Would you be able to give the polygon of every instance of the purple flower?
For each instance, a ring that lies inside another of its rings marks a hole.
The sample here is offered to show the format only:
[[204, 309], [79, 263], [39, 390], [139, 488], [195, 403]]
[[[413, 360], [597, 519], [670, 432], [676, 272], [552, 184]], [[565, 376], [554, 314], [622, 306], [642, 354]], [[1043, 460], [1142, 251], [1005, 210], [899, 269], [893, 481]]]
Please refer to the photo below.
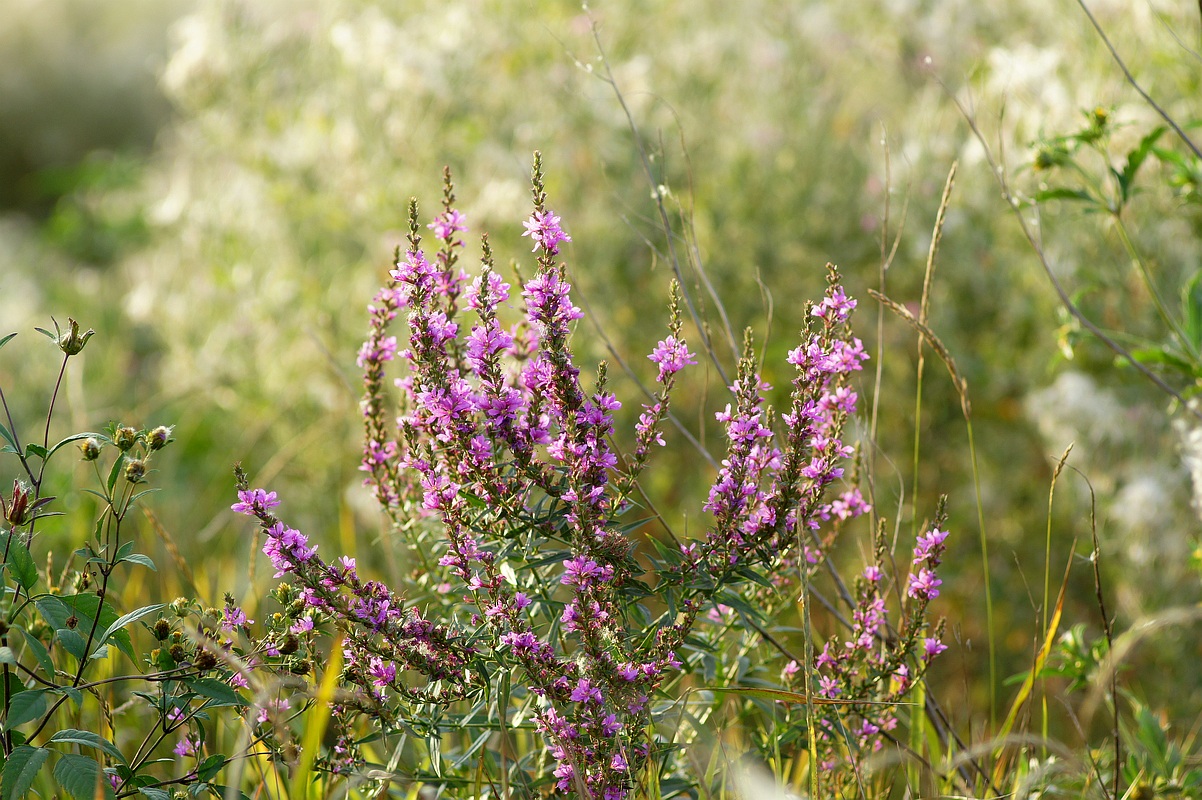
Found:
[[812, 312], [813, 316], [838, 323], [846, 320], [857, 304], [855, 300], [847, 297], [842, 287], [836, 285], [818, 306], [813, 308]]
[[512, 650], [516, 651], [533, 649], [537, 644], [537, 639], [533, 633], [527, 631], [521, 633], [511, 632], [504, 634], [500, 637], [501, 644], [505, 646], [509, 646]]
[[671, 335], [666, 339], [660, 341], [648, 358], [655, 363], [659, 364], [660, 368], [657, 380], [661, 383], [669, 376], [674, 374], [689, 365], [698, 363], [693, 359], [695, 354], [689, 352], [684, 341]]
[[305, 616], [300, 618], [293, 623], [289, 630], [295, 634], [301, 634], [314, 630], [314, 622], [312, 618], [313, 617]]
[[438, 216], [427, 228], [433, 230], [435, 237], [445, 242], [449, 242], [453, 238], [455, 233], [467, 231], [464, 215], [457, 210], [451, 209]]
[[286, 698], [270, 699], [260, 708], [256, 718], [258, 723], [266, 723], [273, 716], [279, 715], [290, 708], [290, 701], [287, 697]]
[[913, 598], [923, 600], [933, 599], [939, 595], [938, 587], [943, 583], [932, 571], [924, 567], [916, 574], [911, 574], [909, 578], [908, 595]]
[[938, 638], [928, 637], [923, 639], [924, 653], [924, 658], [928, 661], [948, 649], [946, 645], [941, 642]]
[[254, 620], [249, 620], [243, 610], [233, 605], [227, 604], [222, 611], [222, 619], [220, 625], [221, 629], [227, 632], [233, 631], [236, 628], [246, 626], [253, 624]]
[[566, 762], [560, 762], [556, 767], [553, 774], [559, 779], [556, 785], [559, 790], [566, 791], [570, 788], [575, 772], [571, 764]]
[[529, 219], [523, 223], [527, 230], [522, 237], [530, 236], [535, 245], [531, 252], [535, 252], [542, 246], [551, 256], [558, 253], [558, 243], [563, 242], [571, 242], [571, 238], [560, 228], [560, 217], [549, 211], [535, 211]]
[[173, 752], [180, 757], [195, 757], [199, 751], [200, 745], [199, 739], [193, 735], [189, 735], [180, 739], [173, 749]]
[[373, 685], [382, 688], [386, 687], [394, 681], [396, 676], [396, 666], [391, 662], [385, 662], [375, 656], [370, 660], [368, 672], [372, 679]]
[[600, 689], [594, 686], [585, 678], [581, 678], [570, 696], [571, 701], [579, 703], [585, 703], [591, 700], [598, 704], [603, 703], [603, 698]]
[[265, 513], [267, 509], [280, 505], [276, 492], [267, 492], [261, 488], [252, 490], [242, 490], [238, 492], [240, 502], [233, 504], [230, 508], [235, 512], [253, 516], [259, 513]]
[[613, 575], [613, 566], [600, 567], [597, 562], [584, 556], [580, 556], [574, 559], [569, 559], [564, 562], [565, 572], [561, 579], [561, 583], [567, 585], [577, 585], [581, 587], [586, 587], [592, 584], [594, 580], [603, 582], [611, 579]]
[[932, 528], [927, 534], [918, 536], [917, 545], [914, 550], [914, 564], [918, 565], [926, 561], [930, 567], [938, 566], [948, 532]]

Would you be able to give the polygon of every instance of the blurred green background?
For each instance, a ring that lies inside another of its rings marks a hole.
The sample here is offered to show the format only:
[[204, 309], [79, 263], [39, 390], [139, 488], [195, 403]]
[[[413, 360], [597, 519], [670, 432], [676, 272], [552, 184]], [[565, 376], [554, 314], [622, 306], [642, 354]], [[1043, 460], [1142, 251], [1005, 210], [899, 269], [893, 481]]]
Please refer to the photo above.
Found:
[[[887, 294], [916, 309], [940, 191], [953, 160], [960, 165], [934, 278], [930, 320], [969, 383], [1002, 678], [1028, 668], [1039, 641], [1050, 469], [1064, 449], [1095, 489], [1106, 589], [1121, 629], [1147, 614], [1198, 600], [1190, 468], [1202, 459], [1190, 420], [1102, 348], [1072, 330], [951, 95], [968, 103], [1015, 184], [1033, 189], [1042, 178], [1028, 170], [1034, 139], [1081, 127], [1083, 109], [1114, 107], [1116, 148], [1155, 124], [1075, 3], [888, 0], [850, 2], [601, 2], [590, 8], [552, 2], [127, 2], [102, 6], [77, 0], [7, 1], [0, 44], [0, 333], [22, 332], [0, 355], [0, 376], [19, 426], [35, 428], [58, 368], [51, 345], [31, 330], [71, 316], [99, 332], [68, 377], [57, 426], [62, 435], [117, 420], [137, 426], [174, 425], [177, 443], [157, 461], [155, 513], [210, 597], [248, 594], [250, 534], [228, 514], [235, 460], [284, 499], [286, 516], [333, 551], [349, 546], [384, 575], [400, 569], [359, 479], [356, 350], [366, 328], [365, 308], [403, 234], [406, 199], [417, 195], [428, 217], [438, 208], [441, 166], [451, 165], [472, 232], [488, 231], [502, 264], [534, 265], [522, 233], [532, 150], [544, 152], [551, 204], [574, 239], [564, 254], [586, 318], [576, 336], [583, 370], [608, 354], [598, 327], [645, 382], [654, 375], [643, 357], [663, 334], [670, 266], [651, 194], [661, 186], [682, 254], [692, 250], [723, 302], [735, 338], [753, 326], [780, 404], [788, 397], [784, 355], [794, 344], [805, 301], [822, 293], [827, 260], [838, 264], [859, 301], [858, 328], [882, 368], [874, 502], [905, 535], [948, 493], [954, 537], [941, 600], [953, 645], [937, 682], [962, 728], [978, 730], [988, 708], [980, 535], [967, 434], [955, 391], [928, 350], [915, 475], [915, 333], [891, 317], [876, 336], [877, 306], [863, 290], [877, 286], [884, 253], [901, 237], [887, 276]], [[1105, 219], [1053, 204], [1038, 215], [1052, 266], [1098, 320], [1113, 329], [1161, 335]], [[1183, 122], [1196, 115], [1198, 17], [1186, 4], [1102, 2], [1093, 11], [1146, 87]], [[1197, 271], [1199, 221], [1152, 164], [1127, 219], [1168, 297]], [[1100, 631], [1087, 555], [1091, 497], [1078, 473], [1060, 480], [1050, 533], [1054, 581], [1080, 539], [1065, 619]], [[1131, 690], [1192, 718], [1182, 687], [1199, 688], [1197, 636], [1172, 628], [1138, 651]], [[684, 446], [665, 450], [647, 491], [681, 528], [701, 530], [700, 505], [712, 473]], [[701, 366], [680, 391], [678, 414], [715, 454], [721, 443], [711, 415], [728, 401], [712, 369]], [[90, 510], [61, 476], [57, 490], [69, 514], [56, 536], [83, 537]], [[727, 371], [735, 361], [713, 299], [694, 282]], [[610, 370], [631, 422], [641, 400], [631, 379]], [[654, 172], [650, 181], [607, 69], [629, 108]], [[868, 545], [863, 530], [843, 546], [852, 554]], [[871, 409], [872, 374], [864, 375], [864, 410]]]

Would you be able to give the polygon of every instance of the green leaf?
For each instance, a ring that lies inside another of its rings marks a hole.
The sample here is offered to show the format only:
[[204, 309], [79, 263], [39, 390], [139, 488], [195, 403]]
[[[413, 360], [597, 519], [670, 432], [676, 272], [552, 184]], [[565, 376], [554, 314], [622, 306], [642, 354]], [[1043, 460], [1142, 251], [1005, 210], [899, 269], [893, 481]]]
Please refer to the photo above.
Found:
[[0, 434], [6, 441], [14, 453], [19, 453], [20, 449], [14, 435], [2, 424], [0, 424]]
[[29, 790], [42, 766], [50, 754], [49, 750], [39, 747], [21, 746], [14, 749], [5, 762], [0, 778], [0, 800], [21, 800]]
[[198, 678], [198, 679], [182, 681], [188, 688], [197, 694], [205, 697], [210, 700], [209, 706], [236, 706], [245, 705], [246, 701], [232, 688], [222, 681], [212, 678]]
[[23, 691], [13, 695], [9, 703], [8, 715], [3, 726], [4, 730], [9, 730], [38, 718], [44, 714], [48, 707], [45, 689]]
[[136, 502], [143, 496], [161, 491], [162, 490], [156, 487], [144, 489], [134, 494], [130, 499], [130, 505]]
[[157, 568], [154, 562], [149, 556], [139, 553], [134, 553], [119, 559], [117, 563], [131, 563], [141, 565], [151, 570], [157, 572]]
[[[96, 594], [86, 593], [60, 597], [44, 595], [35, 600], [35, 605], [45, 620], [53, 627], [70, 653], [78, 658], [86, 657], [82, 650], [88, 633], [100, 607], [99, 630], [106, 630], [119, 618], [114, 609], [106, 604], [102, 606]], [[132, 660], [137, 661], [128, 632], [119, 630], [109, 637], [113, 643]], [[77, 619], [73, 630], [66, 622], [73, 614]], [[80, 653], [70, 649], [74, 644], [77, 637]], [[68, 634], [76, 634], [75, 638]]]
[[95, 733], [87, 731], [74, 729], [65, 729], [55, 733], [48, 741], [48, 743], [71, 743], [100, 749], [122, 763], [128, 765], [126, 758], [114, 744]]
[[27, 444], [25, 454], [27, 459], [32, 455], [37, 457], [44, 461], [48, 458], [49, 452], [44, 446], [33, 443]]
[[1117, 174], [1121, 189], [1124, 202], [1129, 199], [1135, 176], [1147, 157], [1151, 153], [1156, 142], [1166, 130], [1166, 126], [1158, 126], [1142, 138], [1138, 146], [1128, 153], [1126, 164], [1122, 172]]
[[1088, 202], [1096, 202], [1094, 197], [1086, 191], [1082, 190], [1075, 190], [1064, 187], [1043, 190], [1035, 193], [1033, 199], [1037, 202], [1042, 202], [1050, 200], [1068, 200]]
[[138, 792], [151, 800], [172, 800], [172, 795], [168, 792], [161, 789], [149, 787], [139, 787]]
[[108, 495], [112, 496], [113, 491], [125, 461], [124, 454], [115, 459], [110, 471], [106, 484]]
[[48, 452], [47, 458], [66, 445], [71, 443], [89, 438], [97, 438], [100, 442], [106, 439], [103, 434], [99, 434], [94, 432], [82, 432], [67, 437], [55, 444]]
[[16, 580], [23, 588], [29, 591], [36, 585], [38, 578], [37, 568], [27, 547], [18, 539], [10, 541], [13, 536], [8, 533], [0, 534], [0, 549], [6, 549], [8, 554], [5, 562]]
[[16, 665], [18, 662], [11, 648], [7, 646], [0, 646], [0, 664]]
[[65, 695], [72, 700], [73, 704], [78, 708], [82, 705], [83, 697], [83, 693], [78, 689], [68, 686], [60, 686], [47, 690], [52, 693]]
[[94, 800], [99, 794], [106, 798], [115, 798], [115, 794], [106, 774], [100, 764], [92, 758], [77, 754], [63, 754], [54, 768], [54, 776], [60, 786], [64, 789], [76, 800]]
[[113, 634], [130, 624], [149, 615], [154, 614], [167, 606], [163, 603], [159, 603], [146, 606], [125, 614], [112, 623], [97, 640], [97, 645], [102, 645], [109, 641]]
[[44, 335], [57, 343], [58, 338], [58, 334], [54, 334], [43, 328], [35, 326], [34, 330]]
[[224, 798], [225, 797], [231, 796], [230, 792], [235, 792], [237, 797], [241, 800], [252, 800], [249, 796], [240, 790], [230, 787], [214, 784], [212, 787], [215, 792], [220, 796]]
[[1185, 321], [1185, 329], [1188, 337], [1196, 349], [1202, 350], [1202, 271], [1197, 271], [1186, 283], [1182, 290], [1182, 303]]
[[206, 782], [212, 778], [217, 776], [228, 760], [224, 754], [214, 754], [205, 759], [197, 768], [197, 778], [201, 781]]
[[25, 644], [33, 654], [35, 658], [46, 674], [48, 678], [53, 677], [55, 673], [54, 664], [45, 645], [38, 639], [26, 631], [21, 631]]
[[3, 338], [0, 338], [0, 349], [4, 346], [11, 340], [19, 334], [15, 332], [4, 336]]
[[77, 659], [81, 660], [85, 659], [87, 643], [85, 639], [77, 630], [69, 628], [60, 628], [56, 630], [56, 637], [67, 651]]

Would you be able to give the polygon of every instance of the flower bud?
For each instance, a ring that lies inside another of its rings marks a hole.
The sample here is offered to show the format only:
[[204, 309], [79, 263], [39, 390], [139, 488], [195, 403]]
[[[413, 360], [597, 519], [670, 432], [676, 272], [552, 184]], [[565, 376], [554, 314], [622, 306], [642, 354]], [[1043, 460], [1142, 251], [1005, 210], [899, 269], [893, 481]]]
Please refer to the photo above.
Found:
[[288, 634], [280, 647], [281, 654], [288, 655], [295, 653], [299, 648], [299, 640], [294, 634]]
[[137, 442], [137, 430], [131, 427], [123, 426], [116, 429], [113, 439], [116, 445], [123, 453], [132, 448]]
[[142, 480], [145, 475], [146, 467], [145, 461], [138, 459], [129, 459], [126, 463], [124, 473], [127, 480], [131, 483], [137, 483]]
[[94, 437], [88, 437], [79, 447], [84, 461], [95, 461], [100, 455], [102, 448], [101, 442]]
[[17, 480], [14, 479], [11, 503], [5, 503], [3, 497], [0, 495], [0, 508], [2, 508], [4, 519], [14, 528], [19, 527], [27, 522], [31, 495], [30, 489]]
[[150, 431], [147, 437], [147, 443], [151, 451], [160, 450], [174, 440], [171, 438], [172, 428], [165, 426], [159, 426]]
[[61, 332], [56, 341], [59, 348], [68, 356], [73, 356], [81, 352], [87, 342], [95, 333], [94, 329], [89, 329], [81, 334], [79, 323], [72, 318], [68, 319], [69, 326], [67, 331]]
[[208, 670], [212, 669], [217, 665], [218, 661], [217, 657], [211, 652], [207, 650], [201, 650], [196, 655], [194, 662], [195, 666], [200, 670]]
[[170, 623], [164, 618], [160, 617], [155, 623], [153, 627], [154, 634], [157, 640], [161, 642], [166, 640], [170, 634]]
[[174, 644], [168, 649], [169, 654], [174, 661], [178, 663], [184, 661], [186, 658], [186, 649], [180, 644]]

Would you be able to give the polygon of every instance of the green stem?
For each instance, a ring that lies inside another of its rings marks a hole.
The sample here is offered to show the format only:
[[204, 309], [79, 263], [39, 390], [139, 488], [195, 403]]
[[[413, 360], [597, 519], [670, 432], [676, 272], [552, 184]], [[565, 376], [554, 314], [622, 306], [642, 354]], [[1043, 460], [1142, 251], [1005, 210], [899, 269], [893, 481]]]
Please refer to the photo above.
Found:
[[1169, 313], [1152, 279], [1145, 260], [1139, 254], [1119, 213], [1115, 212], [1113, 218], [1118, 235], [1133, 265], [1137, 269], [1150, 296], [1162, 320], [1170, 329], [1182, 348], [1195, 363], [1199, 361], [1199, 352], [1181, 326]]

